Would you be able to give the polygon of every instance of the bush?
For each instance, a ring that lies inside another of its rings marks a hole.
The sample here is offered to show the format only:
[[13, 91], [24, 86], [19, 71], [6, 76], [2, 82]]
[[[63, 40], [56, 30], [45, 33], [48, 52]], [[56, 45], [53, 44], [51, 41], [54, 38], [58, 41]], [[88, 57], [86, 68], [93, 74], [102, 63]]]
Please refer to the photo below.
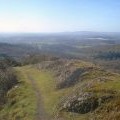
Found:
[[13, 69], [11, 68], [3, 68], [5, 69], [0, 69], [0, 105], [4, 104], [6, 100], [5, 98], [8, 91], [10, 89], [16, 84], [17, 84], [18, 80], [17, 82], [17, 78], [16, 75]]

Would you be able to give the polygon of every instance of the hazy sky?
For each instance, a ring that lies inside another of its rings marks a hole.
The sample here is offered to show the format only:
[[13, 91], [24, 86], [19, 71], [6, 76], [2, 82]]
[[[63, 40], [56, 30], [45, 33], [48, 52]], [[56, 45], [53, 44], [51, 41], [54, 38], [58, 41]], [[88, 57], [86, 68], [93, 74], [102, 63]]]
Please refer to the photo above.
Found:
[[52, 32], [71, 31], [105, 31], [120, 32], [120, 0], [0, 0], [0, 32]]

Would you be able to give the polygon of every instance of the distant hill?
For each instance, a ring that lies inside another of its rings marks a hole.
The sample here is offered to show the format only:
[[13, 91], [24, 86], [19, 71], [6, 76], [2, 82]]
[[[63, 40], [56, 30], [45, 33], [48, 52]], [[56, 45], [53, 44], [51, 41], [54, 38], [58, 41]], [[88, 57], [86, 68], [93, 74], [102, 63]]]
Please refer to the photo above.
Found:
[[89, 39], [90, 40], [89, 38], [96, 39], [96, 38], [100, 38], [108, 40], [109, 38], [109, 40], [118, 41], [120, 44], [120, 33], [118, 32], [102, 32], [86, 31], [76, 31], [74, 32], [69, 32], [47, 33], [20, 33], [2, 34], [1, 32], [0, 37], [0, 42], [11, 43], [34, 43], [42, 41], [52, 42], [52, 41], [56, 42], [54, 41], [60, 42], [66, 40], [64, 41], [69, 40], [69, 41], [73, 40], [75, 41], [77, 40], [82, 41], [80, 40], [85, 40]]

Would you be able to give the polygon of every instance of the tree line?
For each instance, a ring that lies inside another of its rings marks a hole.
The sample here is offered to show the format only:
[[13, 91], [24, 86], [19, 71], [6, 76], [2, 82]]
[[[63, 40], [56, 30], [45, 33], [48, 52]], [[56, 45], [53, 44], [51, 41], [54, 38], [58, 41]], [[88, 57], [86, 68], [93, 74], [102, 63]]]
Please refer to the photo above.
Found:
[[96, 58], [108, 60], [119, 60], [120, 58], [120, 52], [112, 51], [108, 51], [110, 52], [102, 52], [100, 53], [96, 56], [94, 57]]

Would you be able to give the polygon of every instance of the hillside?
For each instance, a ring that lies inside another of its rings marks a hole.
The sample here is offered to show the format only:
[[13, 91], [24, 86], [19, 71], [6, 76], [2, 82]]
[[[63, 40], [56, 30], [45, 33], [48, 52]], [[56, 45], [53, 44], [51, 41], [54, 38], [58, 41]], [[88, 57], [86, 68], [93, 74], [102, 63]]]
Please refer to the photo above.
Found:
[[[78, 118], [82, 116], [84, 117], [89, 116], [94, 119], [100, 120], [102, 119], [106, 120], [107, 119], [111, 120], [116, 119], [116, 120], [120, 117], [119, 110], [119, 98], [120, 96], [119, 91], [120, 81], [119, 83], [120, 78], [119, 74], [112, 73], [103, 69], [92, 64], [77, 60], [59, 60], [57, 61], [50, 61], [45, 63], [41, 65], [39, 65], [39, 69], [52, 70], [54, 73], [56, 77], [56, 88], [58, 91], [67, 90], [69, 89], [69, 93], [68, 93], [62, 97], [61, 96], [61, 101], [59, 105], [59, 113], [65, 114], [63, 113], [65, 112], [66, 114], [73, 113], [79, 113]], [[114, 116], [111, 115], [113, 112]], [[111, 108], [115, 108], [116, 109], [111, 109]], [[71, 117], [70, 118], [67, 116], [69, 120]], [[74, 118], [75, 120], [74, 116], [72, 119]], [[89, 118], [84, 118], [87, 119]]]
[[[0, 112], [1, 117], [9, 116], [10, 120], [14, 119], [17, 120], [18, 118], [24, 120], [35, 120], [39, 119], [50, 120], [89, 120], [93, 119], [102, 120], [119, 120], [120, 114], [120, 92], [119, 94], [120, 88], [120, 75], [103, 69], [91, 63], [78, 60], [58, 59], [53, 60], [45, 61], [34, 65], [18, 67], [16, 69], [20, 83], [17, 88], [11, 89], [8, 95], [8, 99], [9, 101], [5, 108]], [[8, 107], [10, 112], [7, 111]], [[35, 96], [32, 99], [31, 96]], [[5, 120], [9, 120], [7, 119], [3, 118]], [[15, 101], [13, 105], [13, 101]], [[41, 115], [42, 112], [42, 117]]]

